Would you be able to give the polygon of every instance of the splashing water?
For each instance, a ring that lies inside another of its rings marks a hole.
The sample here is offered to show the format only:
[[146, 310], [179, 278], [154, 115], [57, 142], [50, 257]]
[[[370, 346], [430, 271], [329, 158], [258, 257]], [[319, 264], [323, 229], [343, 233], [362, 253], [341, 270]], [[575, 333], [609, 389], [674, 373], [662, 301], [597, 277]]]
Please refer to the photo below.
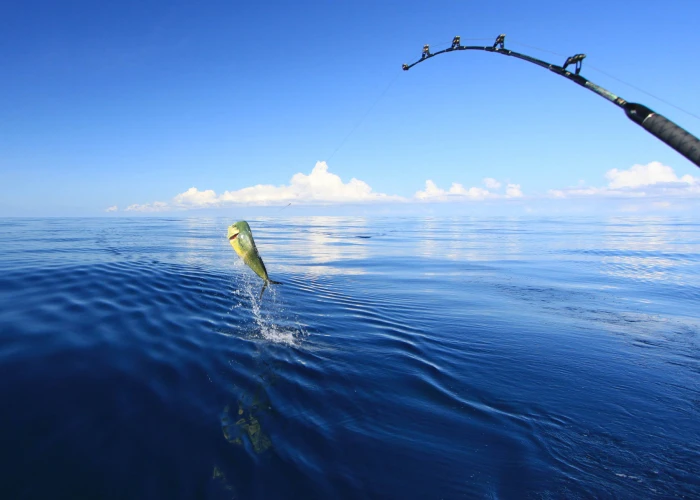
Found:
[[[262, 283], [257, 277], [244, 269], [238, 276], [235, 293], [245, 301], [249, 303], [255, 326], [255, 330], [249, 333], [253, 338], [261, 338], [270, 342], [293, 346], [298, 346], [307, 334], [298, 321], [288, 318], [275, 286], [268, 286], [261, 298], [260, 293]], [[244, 268], [242, 263], [237, 263], [236, 267]], [[240, 303], [234, 307], [241, 307], [244, 303]]]

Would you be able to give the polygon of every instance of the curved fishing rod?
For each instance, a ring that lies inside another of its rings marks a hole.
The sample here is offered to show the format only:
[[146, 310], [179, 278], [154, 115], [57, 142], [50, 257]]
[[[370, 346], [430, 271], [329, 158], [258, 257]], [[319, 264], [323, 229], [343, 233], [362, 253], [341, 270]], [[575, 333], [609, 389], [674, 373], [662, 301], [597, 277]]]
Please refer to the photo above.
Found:
[[[461, 46], [459, 35], [454, 37], [451, 47], [434, 53], [430, 52], [429, 45], [424, 45], [421, 59], [409, 65], [403, 64], [402, 68], [407, 71], [414, 66], [437, 55], [454, 51], [469, 50], [478, 50], [497, 53], [518, 58], [536, 64], [570, 80], [608, 100], [624, 110], [628, 118], [665, 143], [696, 165], [700, 168], [700, 140], [670, 120], [641, 104], [628, 102], [587, 79], [579, 75], [585, 54], [577, 54], [567, 59], [562, 67], [505, 48], [505, 34], [500, 34], [492, 46]], [[570, 65], [574, 65], [574, 72], [566, 70]]]

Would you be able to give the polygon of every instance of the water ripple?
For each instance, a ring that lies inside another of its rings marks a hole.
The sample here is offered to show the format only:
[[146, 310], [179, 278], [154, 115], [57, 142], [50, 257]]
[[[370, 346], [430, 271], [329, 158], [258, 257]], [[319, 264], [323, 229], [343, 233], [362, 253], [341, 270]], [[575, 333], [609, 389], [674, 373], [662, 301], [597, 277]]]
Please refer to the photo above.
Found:
[[242, 265], [225, 239], [225, 219], [0, 219], [0, 394], [7, 410], [1, 413], [3, 498], [83, 497], [88, 498], [579, 498], [602, 497], [637, 498], [696, 497], [700, 491], [696, 470], [700, 460], [700, 317], [700, 225], [690, 220], [621, 218], [606, 220], [435, 218], [399, 219], [322, 217], [250, 220], [271, 277], [284, 283], [259, 295], [261, 281]]

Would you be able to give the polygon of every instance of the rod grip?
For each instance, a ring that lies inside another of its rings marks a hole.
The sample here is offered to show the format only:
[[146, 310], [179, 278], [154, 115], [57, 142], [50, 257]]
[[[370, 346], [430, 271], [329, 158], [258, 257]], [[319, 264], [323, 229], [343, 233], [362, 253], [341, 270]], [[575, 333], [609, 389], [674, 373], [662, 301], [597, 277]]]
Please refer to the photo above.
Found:
[[633, 121], [644, 128], [650, 133], [665, 143], [699, 167], [700, 167], [700, 140], [685, 130], [663, 116], [643, 105], [635, 103], [626, 103], [624, 109], [627, 116]]

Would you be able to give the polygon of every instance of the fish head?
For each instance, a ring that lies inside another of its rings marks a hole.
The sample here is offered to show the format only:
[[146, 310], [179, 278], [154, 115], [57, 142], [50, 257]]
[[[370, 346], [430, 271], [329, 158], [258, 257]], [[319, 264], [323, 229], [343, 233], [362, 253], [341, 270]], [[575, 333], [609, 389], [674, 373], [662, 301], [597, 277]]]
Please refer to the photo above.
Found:
[[238, 221], [228, 227], [228, 241], [232, 242], [240, 235], [242, 234], [246, 235], [250, 235], [251, 231], [249, 226], [246, 221]]

